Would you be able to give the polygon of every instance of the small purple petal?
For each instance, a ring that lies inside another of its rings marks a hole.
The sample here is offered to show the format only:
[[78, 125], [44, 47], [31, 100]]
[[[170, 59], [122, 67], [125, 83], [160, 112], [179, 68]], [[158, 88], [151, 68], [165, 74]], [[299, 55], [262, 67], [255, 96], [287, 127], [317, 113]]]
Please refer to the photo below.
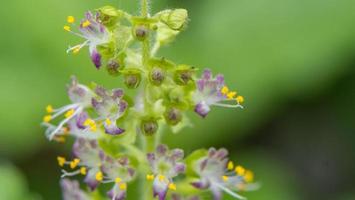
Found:
[[194, 111], [202, 117], [205, 118], [209, 112], [210, 111], [210, 107], [204, 102], [199, 102], [201, 103], [198, 103], [195, 107]]
[[163, 156], [167, 153], [168, 149], [169, 148], [165, 145], [161, 144], [159, 146], [158, 144], [156, 151], [159, 156]]
[[91, 53], [91, 57], [92, 61], [98, 70], [100, 68], [102, 64], [101, 61], [101, 55], [96, 51], [98, 50], [93, 50]]
[[202, 76], [204, 78], [202, 79], [209, 80], [210, 80], [212, 76], [212, 74], [211, 70], [207, 69], [205, 69]]
[[181, 149], [173, 149], [171, 152], [171, 156], [173, 160], [179, 160], [183, 158], [184, 156], [184, 151]]
[[115, 121], [110, 125], [104, 124], [105, 129], [105, 133], [109, 134], [110, 135], [118, 135], [122, 134], [125, 130], [120, 128], [116, 126], [116, 122]]
[[147, 156], [147, 158], [150, 163], [154, 162], [155, 158], [155, 154], [153, 153], [148, 153]]
[[185, 172], [185, 168], [186, 168], [185, 164], [181, 163], [177, 163], [174, 167], [175, 172], [179, 174], [180, 173], [184, 173]]
[[197, 86], [199, 91], [203, 92], [205, 84], [205, 80], [201, 79], [199, 80], [197, 80]]
[[87, 184], [91, 191], [94, 191], [97, 187], [99, 184], [100, 183], [96, 180], [95, 176], [97, 172], [97, 170], [89, 170], [89, 172], [86, 176], [84, 180], [85, 183]]
[[226, 149], [222, 148], [218, 150], [216, 156], [218, 159], [223, 159], [224, 158], [228, 155], [228, 151]]
[[122, 113], [127, 109], [128, 105], [128, 103], [126, 101], [122, 100], [121, 100], [119, 104], [119, 112]]
[[216, 77], [217, 83], [219, 86], [224, 86], [224, 76], [222, 74], [218, 74]]
[[84, 127], [84, 123], [88, 118], [88, 114], [85, 112], [81, 112], [76, 118], [76, 124], [79, 129], [85, 129], [86, 127], [85, 125]]
[[112, 97], [115, 99], [123, 97], [124, 93], [122, 89], [115, 89], [111, 92], [113, 93]]

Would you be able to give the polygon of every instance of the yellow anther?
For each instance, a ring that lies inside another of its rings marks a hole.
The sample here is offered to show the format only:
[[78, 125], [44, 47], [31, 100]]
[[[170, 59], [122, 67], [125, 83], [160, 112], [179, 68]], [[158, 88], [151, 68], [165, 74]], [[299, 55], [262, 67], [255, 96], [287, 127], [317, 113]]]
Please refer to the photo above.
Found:
[[227, 96], [227, 99], [233, 99], [237, 94], [237, 92], [231, 91], [233, 92], [228, 92], [226, 96]]
[[159, 174], [158, 179], [161, 181], [165, 180], [165, 176], [161, 175], [160, 176]]
[[64, 28], [63, 26], [64, 30], [70, 32], [71, 30], [70, 26], [64, 26]]
[[80, 159], [76, 159], [78, 158], [74, 159], [74, 160], [70, 162], [70, 168], [73, 169], [76, 167], [78, 167], [76, 166], [80, 163]]
[[229, 161], [227, 167], [228, 170], [233, 170], [234, 168], [234, 163], [231, 161]]
[[73, 109], [71, 109], [65, 113], [65, 118], [69, 118], [72, 117], [73, 113], [74, 115], [75, 110]]
[[105, 122], [109, 127], [112, 123], [112, 121], [108, 118], [106, 118]]
[[90, 119], [86, 119], [84, 122], [84, 126], [89, 126], [91, 131], [96, 131], [97, 130], [97, 126], [94, 120]]
[[115, 179], [115, 183], [119, 183], [123, 180], [122, 179], [118, 177]]
[[226, 182], [227, 182], [229, 178], [227, 177], [229, 176], [222, 176], [223, 181]]
[[66, 138], [62, 136], [57, 136], [59, 137], [54, 137], [54, 140], [59, 143], [65, 143], [66, 139]]
[[100, 171], [96, 173], [95, 177], [97, 181], [102, 181], [103, 179], [103, 173]]
[[76, 46], [73, 50], [73, 54], [78, 54], [80, 52], [81, 48], [80, 46]]
[[238, 102], [236, 103], [242, 104], [244, 101], [244, 97], [242, 96], [237, 96], [236, 101]]
[[52, 116], [50, 115], [46, 115], [43, 119], [43, 121], [48, 123], [49, 122], [52, 120]]
[[155, 176], [152, 174], [147, 174], [146, 177], [146, 179], [150, 181], [154, 180]]
[[120, 185], [119, 183], [119, 188], [122, 190], [126, 190], [127, 188], [127, 187], [126, 183], [121, 183]]
[[237, 166], [235, 169], [235, 173], [240, 176], [243, 176], [245, 173], [245, 169], [241, 166]]
[[86, 28], [87, 27], [91, 25], [91, 22], [88, 20], [87, 20], [82, 23], [82, 27]]
[[87, 171], [86, 167], [81, 167], [80, 170], [80, 174], [85, 175], [86, 175]]
[[245, 171], [244, 179], [245, 181], [249, 183], [249, 182], [253, 182], [254, 178], [254, 175], [252, 171], [248, 170]]
[[52, 113], [54, 110], [52, 106], [50, 105], [49, 104], [46, 108], [46, 110], [48, 113]]
[[171, 190], [176, 191], [176, 185], [173, 183], [169, 183], [168, 188]]
[[70, 23], [74, 23], [75, 22], [75, 18], [72, 16], [68, 16], [67, 18], [67, 22]]
[[66, 159], [63, 157], [59, 156], [57, 157], [58, 165], [62, 167], [63, 167], [66, 162]]
[[225, 86], [221, 89], [221, 93], [224, 95], [227, 95], [229, 91], [228, 87], [226, 86]]

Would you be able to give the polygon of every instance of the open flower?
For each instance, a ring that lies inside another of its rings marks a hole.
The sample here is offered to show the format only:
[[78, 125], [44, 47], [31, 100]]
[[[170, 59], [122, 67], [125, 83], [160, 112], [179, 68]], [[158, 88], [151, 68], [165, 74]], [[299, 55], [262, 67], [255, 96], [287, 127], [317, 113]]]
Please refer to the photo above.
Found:
[[185, 164], [179, 161], [184, 157], [184, 153], [182, 149], [177, 149], [169, 150], [166, 145], [159, 145], [156, 149], [156, 153], [148, 153], [147, 156], [153, 174], [148, 174], [147, 179], [153, 181], [153, 193], [154, 197], [158, 196], [159, 200], [164, 200], [166, 196], [168, 189], [175, 191], [177, 186], [173, 182], [173, 178], [179, 174], [185, 172]]
[[[58, 134], [64, 134], [68, 131], [65, 125], [73, 119], [77, 118], [83, 111], [86, 108], [91, 106], [91, 100], [93, 96], [93, 92], [87, 87], [85, 85], [79, 84], [76, 78], [72, 76], [71, 83], [67, 89], [68, 95], [72, 103], [63, 107], [56, 109], [49, 105], [46, 109], [48, 113], [44, 118], [42, 124], [47, 127], [46, 136], [51, 140]], [[54, 125], [49, 122], [62, 115], [64, 115], [64, 120], [60, 121], [58, 125]]]
[[[205, 118], [211, 109], [210, 106], [219, 106], [224, 107], [235, 108], [239, 107], [242, 108], [241, 104], [244, 100], [242, 96], [237, 96], [236, 97], [237, 93], [233, 91], [229, 91], [228, 87], [224, 84], [224, 76], [219, 73], [216, 77], [212, 77], [212, 72], [207, 68], [203, 73], [201, 78], [196, 81], [197, 88], [193, 95], [193, 100], [195, 103], [195, 112], [201, 116]], [[222, 103], [227, 101], [231, 101], [236, 102], [233, 104]]]
[[88, 196], [88, 194], [81, 190], [79, 185], [78, 181], [72, 181], [68, 179], [62, 179], [60, 183], [61, 185], [63, 196], [63, 200], [88, 200], [92, 199]]
[[217, 150], [213, 148], [210, 148], [207, 156], [200, 159], [195, 167], [196, 173], [200, 176], [200, 180], [192, 183], [193, 186], [200, 189], [209, 189], [213, 194], [214, 200], [218, 200], [222, 199], [222, 191], [223, 191], [238, 199], [246, 199], [233, 191], [246, 190], [250, 190], [255, 189], [258, 185], [250, 183], [253, 181], [253, 172], [246, 170], [240, 166], [234, 168], [234, 164], [232, 162], [228, 162], [228, 157], [227, 159], [228, 151], [224, 148]]
[[105, 131], [107, 134], [114, 135], [118, 135], [124, 133], [124, 129], [117, 127], [116, 121], [121, 117], [122, 117], [126, 110], [128, 106], [127, 102], [122, 99], [123, 95], [123, 90], [121, 89], [114, 89], [110, 92], [108, 91], [104, 88], [98, 85], [95, 91], [98, 96], [98, 98], [93, 98], [92, 100], [92, 104], [95, 109], [99, 115], [100, 119], [104, 120], [104, 125]]
[[113, 200], [122, 200], [126, 198], [127, 188], [127, 183], [131, 181], [134, 177], [135, 173], [134, 169], [129, 166], [128, 158], [114, 159], [110, 157], [106, 157], [105, 163], [106, 164], [102, 166], [102, 170], [106, 176], [105, 178], [105, 182], [113, 182], [115, 183], [111, 190], [107, 193], [109, 197]]
[[[89, 50], [92, 61], [96, 67], [96, 68], [100, 68], [102, 64], [101, 56], [98, 51], [97, 48], [98, 45], [109, 43], [111, 38], [111, 34], [105, 26], [100, 22], [99, 17], [99, 13], [94, 14], [88, 11], [85, 18], [81, 22], [78, 28], [79, 33], [72, 31], [70, 26], [64, 26], [64, 29], [86, 40], [81, 44], [75, 45], [74, 47], [70, 47], [67, 51], [68, 52], [78, 53], [84, 46], [89, 46]], [[67, 20], [68, 23], [72, 24], [76, 23], [74, 17], [69, 16]]]

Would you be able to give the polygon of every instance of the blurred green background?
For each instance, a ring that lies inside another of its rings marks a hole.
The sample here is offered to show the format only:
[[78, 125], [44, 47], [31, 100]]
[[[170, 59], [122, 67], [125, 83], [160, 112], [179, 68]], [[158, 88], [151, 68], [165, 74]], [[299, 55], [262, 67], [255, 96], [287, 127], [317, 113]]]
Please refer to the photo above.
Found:
[[[263, 185], [258, 191], [245, 194], [250, 200], [308, 200], [319, 199], [346, 200], [355, 199], [355, 113], [355, 1], [348, 0], [158, 0], [153, 0], [152, 7], [153, 12], [166, 8], [187, 7], [191, 20], [188, 27], [169, 48], [165, 48], [159, 53], [181, 63], [188, 63], [202, 68], [207, 67], [225, 74], [228, 83], [246, 97], [245, 110], [216, 109], [204, 120], [191, 114], [194, 128], [188, 128], [178, 135], [166, 134], [164, 141], [176, 147], [182, 147], [188, 152], [201, 147], [228, 147], [238, 162], [255, 171], [256, 178]], [[92, 81], [101, 83], [108, 87], [122, 87], [120, 79], [109, 77], [104, 70], [97, 71], [90, 62], [86, 50], [76, 56], [67, 55], [65, 51], [68, 45], [78, 43], [79, 39], [63, 31], [66, 15], [82, 16], [85, 11], [109, 4], [137, 13], [139, 0], [35, 0], [14, 0], [1, 2], [0, 15], [1, 19], [0, 44], [0, 93], [0, 199], [9, 200], [26, 199], [61, 200], [59, 181], [60, 170], [57, 166], [55, 157], [59, 154], [68, 154], [70, 147], [47, 141], [40, 126], [45, 106], [50, 103], [56, 106], [68, 103], [64, 87], [73, 73], [84, 83]]]

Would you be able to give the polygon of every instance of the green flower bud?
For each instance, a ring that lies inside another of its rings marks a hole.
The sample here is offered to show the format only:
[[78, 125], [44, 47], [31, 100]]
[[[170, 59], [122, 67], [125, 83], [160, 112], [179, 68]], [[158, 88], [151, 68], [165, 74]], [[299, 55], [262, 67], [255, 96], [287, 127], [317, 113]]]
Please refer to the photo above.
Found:
[[103, 7], [98, 9], [99, 15], [99, 17], [101, 21], [104, 25], [109, 27], [115, 25], [120, 17], [122, 16], [122, 12], [111, 6], [105, 6]]
[[128, 88], [133, 89], [137, 88], [139, 85], [141, 81], [141, 72], [139, 70], [135, 69], [130, 69], [122, 72], [124, 75], [124, 83]]
[[159, 127], [158, 122], [156, 120], [152, 119], [150, 120], [143, 120], [141, 124], [141, 130], [143, 134], [147, 136], [151, 136], [155, 134], [157, 131]]
[[161, 85], [165, 78], [165, 73], [162, 69], [158, 67], [154, 67], [151, 71], [150, 73], [150, 77], [149, 77], [152, 84], [153, 84], [157, 86]]
[[173, 30], [176, 30], [181, 31], [184, 27], [188, 20], [188, 14], [187, 10], [183, 9], [176, 9], [174, 10], [167, 10], [162, 12], [160, 16], [160, 20]]
[[168, 108], [164, 114], [164, 116], [166, 121], [169, 125], [173, 125], [173, 126], [178, 124], [182, 119], [182, 115], [181, 111], [175, 108]]
[[121, 66], [118, 60], [114, 59], [110, 59], [107, 63], [106, 68], [109, 74], [113, 76], [117, 76], [119, 73], [119, 69], [120, 71]]
[[187, 85], [193, 78], [194, 73], [196, 70], [195, 68], [190, 66], [184, 65], [180, 65], [176, 70], [174, 76], [174, 81], [179, 85]]
[[143, 41], [146, 39], [149, 33], [149, 29], [145, 26], [143, 25], [139, 25], [135, 27], [134, 30], [134, 35], [138, 40]]

